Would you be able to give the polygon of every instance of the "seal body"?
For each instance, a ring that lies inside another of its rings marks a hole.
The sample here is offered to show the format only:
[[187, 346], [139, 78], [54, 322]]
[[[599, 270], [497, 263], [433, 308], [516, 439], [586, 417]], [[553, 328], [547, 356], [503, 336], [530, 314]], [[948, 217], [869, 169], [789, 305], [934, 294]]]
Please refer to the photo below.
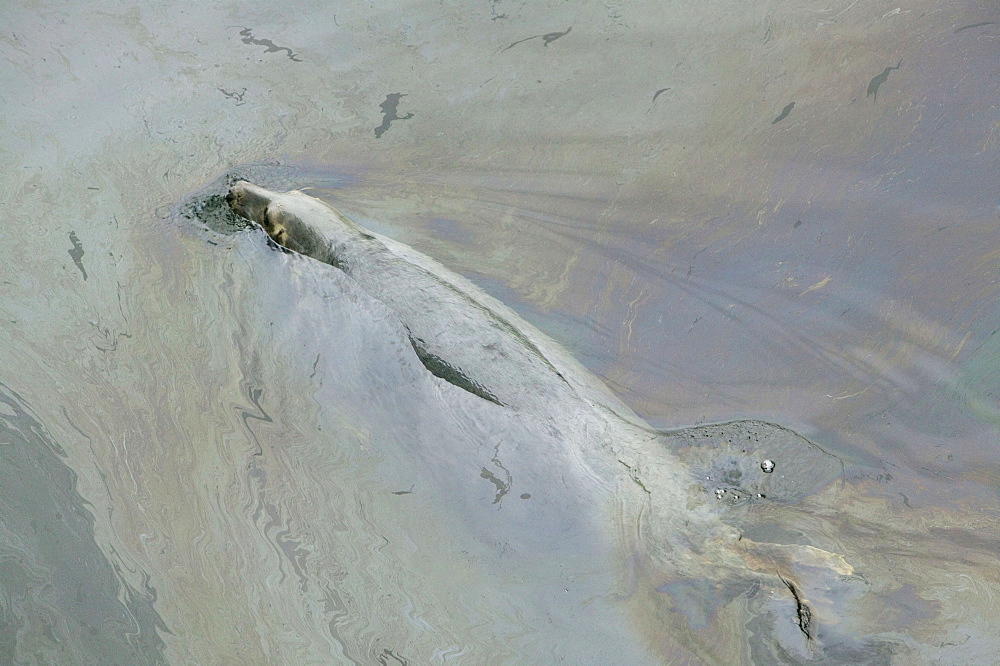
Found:
[[[672, 565], [689, 571], [695, 562], [686, 557], [694, 542], [735, 541], [739, 536], [697, 501], [689, 501], [690, 470], [659, 443], [661, 437], [567, 352], [505, 305], [439, 263], [405, 245], [365, 229], [321, 201], [300, 192], [276, 193], [240, 180], [232, 186], [226, 200], [236, 213], [259, 224], [277, 244], [342, 270], [398, 318], [420, 362], [435, 376], [486, 401], [490, 406], [547, 424], [563, 444], [563, 450], [537, 454], [571, 458], [573, 469], [584, 470], [593, 486], [635, 497], [623, 503], [634, 520], [648, 522], [645, 529], [657, 532], [657, 549], [666, 559], [682, 558]], [[648, 492], [655, 488], [658, 511], [647, 511]], [[725, 556], [709, 558], [718, 567]]]
[[240, 180], [232, 186], [226, 200], [236, 213], [259, 224], [277, 244], [340, 269], [360, 284], [362, 289], [389, 307], [403, 325], [419, 359], [433, 374], [494, 404], [524, 412], [535, 412], [560, 403], [582, 401], [598, 411], [613, 413], [618, 419], [644, 430], [643, 422], [568, 354], [506, 306], [482, 292], [478, 287], [426, 256], [398, 242], [362, 228], [326, 204], [301, 192], [276, 193]]

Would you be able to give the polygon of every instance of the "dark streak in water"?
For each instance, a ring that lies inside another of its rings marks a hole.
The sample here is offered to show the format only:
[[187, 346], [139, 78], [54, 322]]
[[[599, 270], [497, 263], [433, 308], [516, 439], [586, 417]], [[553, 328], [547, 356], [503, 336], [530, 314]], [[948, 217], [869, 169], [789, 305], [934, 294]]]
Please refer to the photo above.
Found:
[[481, 470], [481, 477], [489, 480], [496, 487], [497, 491], [494, 499], [493, 504], [499, 503], [509, 490], [505, 483], [487, 469], [484, 466]]
[[898, 66], [885, 68], [882, 73], [874, 77], [869, 84], [866, 97], [873, 97], [873, 102], [877, 102], [877, 93], [879, 89], [887, 80], [891, 71], [900, 69], [901, 64], [901, 59], [897, 65]]
[[401, 98], [406, 94], [396, 93], [387, 94], [385, 101], [380, 104], [380, 108], [383, 113], [383, 119], [381, 125], [375, 128], [375, 137], [379, 138], [387, 131], [394, 120], [408, 120], [414, 116], [413, 112], [408, 113], [404, 116], [398, 116], [397, 109]]
[[490, 11], [492, 16], [491, 21], [508, 18], [508, 15], [506, 13], [502, 14], [498, 13], [497, 9], [497, 5], [500, 0], [490, 0]]
[[781, 579], [785, 584], [791, 593], [796, 603], [797, 609], [797, 623], [801, 631], [807, 639], [811, 639], [811, 610], [802, 599], [793, 583], [783, 577]]
[[512, 476], [509, 470], [503, 465], [499, 459], [499, 449], [502, 442], [497, 442], [491, 462], [504, 473], [507, 482], [505, 482], [494, 475], [485, 468], [482, 468], [481, 476], [490, 480], [497, 487], [497, 492], [492, 504], [501, 504], [503, 498], [509, 491], [513, 482]]
[[786, 105], [778, 116], [772, 121], [772, 125], [777, 123], [784, 119], [788, 116], [795, 105], [794, 101]]
[[407, 659], [401, 655], [397, 654], [391, 650], [387, 648], [379, 655], [377, 659], [380, 666], [391, 666], [395, 665], [402, 666], [408, 666], [409, 663]]
[[268, 39], [258, 39], [253, 36], [251, 28], [244, 28], [239, 33], [244, 44], [263, 46], [267, 47], [266, 53], [270, 53], [282, 51], [286, 52], [289, 59], [296, 62], [302, 62], [302, 60], [296, 56], [290, 48], [278, 46]]
[[96, 322], [90, 322], [104, 338], [108, 346], [95, 345], [95, 349], [104, 352], [113, 352], [117, 350], [117, 345], [120, 338], [132, 339], [132, 334], [126, 333], [115, 333], [108, 327], [103, 327]]
[[80, 242], [75, 232], [72, 230], [69, 234], [69, 238], [74, 247], [67, 251], [82, 274], [85, 281], [89, 278], [82, 262], [82, 258], [84, 255], [84, 251]]
[[538, 38], [543, 38], [543, 46], [547, 47], [549, 44], [557, 39], [566, 35], [571, 31], [572, 27], [571, 25], [565, 32], [552, 32], [533, 36], [516, 41], [501, 49], [501, 53], [519, 44]]
[[[247, 387], [247, 396], [256, 408], [258, 413], [256, 414], [244, 409], [239, 410], [244, 426], [257, 448], [253, 455], [254, 459], [263, 455], [263, 448], [250, 425], [249, 421], [252, 419], [257, 420], [263, 423], [273, 423], [272, 419], [263, 409], [260, 404], [260, 399], [264, 390], [251, 385]], [[248, 468], [254, 465], [252, 461], [248, 466]]]
[[663, 93], [671, 89], [668, 87], [666, 88], [662, 88], [656, 91], [653, 96], [652, 98], [652, 102], [650, 103], [655, 103], [656, 99]]
[[240, 92], [229, 92], [219, 86], [218, 90], [223, 93], [225, 97], [235, 100], [237, 106], [245, 104], [244, 96], [247, 90], [244, 86]]
[[543, 42], [543, 46], [547, 47], [550, 42], [554, 41], [559, 38], [568, 34], [571, 31], [572, 27], [571, 25], [566, 31], [562, 32], [553, 32], [542, 35]]
[[242, 417], [245, 424], [249, 427], [249, 419], [253, 419], [258, 420], [264, 423], [273, 423], [272, 418], [263, 409], [260, 404], [260, 399], [263, 393], [263, 389], [255, 387], [249, 387], [247, 393], [250, 400], [258, 410], [258, 414], [254, 414], [245, 410], [242, 411]]
[[983, 22], [977, 23], [963, 26], [955, 29], [954, 32], [956, 34], [966, 30], [992, 25], [996, 25], [998, 23], [995, 21], [985, 21]]

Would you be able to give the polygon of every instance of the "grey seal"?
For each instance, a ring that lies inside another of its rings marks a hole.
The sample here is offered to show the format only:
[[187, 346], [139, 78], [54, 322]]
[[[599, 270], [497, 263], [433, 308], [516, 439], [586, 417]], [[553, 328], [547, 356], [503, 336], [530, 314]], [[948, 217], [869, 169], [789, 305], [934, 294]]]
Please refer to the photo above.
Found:
[[[225, 199], [235, 213], [259, 225], [281, 247], [340, 269], [399, 320], [420, 363], [439, 380], [484, 402], [484, 409], [508, 410], [546, 424], [564, 450], [537, 454], [569, 456], [595, 487], [613, 498], [613, 511], [625, 583], [621, 601], [651, 646], [668, 637], [710, 663], [736, 663], [748, 655], [753, 663], [855, 661], [858, 654], [876, 656], [888, 649], [879, 634], [869, 634], [849, 618], [850, 604], [865, 594], [864, 584], [844, 555], [821, 548], [779, 526], [755, 524], [753, 503], [794, 504], [806, 496], [795, 480], [806, 477], [815, 488], [839, 476], [841, 463], [788, 429], [758, 421], [740, 421], [666, 433], [651, 428], [568, 353], [505, 305], [439, 263], [405, 245], [364, 228], [325, 203], [300, 191], [278, 193], [241, 180], [232, 185]], [[716, 642], [711, 628], [724, 626], [738, 637]]]

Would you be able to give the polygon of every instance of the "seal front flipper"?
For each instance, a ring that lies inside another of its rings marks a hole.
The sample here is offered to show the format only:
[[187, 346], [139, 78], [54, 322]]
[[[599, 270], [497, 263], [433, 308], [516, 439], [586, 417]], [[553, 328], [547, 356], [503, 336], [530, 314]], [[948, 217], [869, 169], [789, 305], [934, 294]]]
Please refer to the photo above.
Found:
[[407, 331], [408, 338], [415, 353], [424, 367], [435, 376], [476, 396], [500, 406], [504, 406], [497, 398], [484, 387], [471, 379], [458, 368], [452, 366], [442, 359], [427, 350], [423, 342], [413, 337], [412, 333]]

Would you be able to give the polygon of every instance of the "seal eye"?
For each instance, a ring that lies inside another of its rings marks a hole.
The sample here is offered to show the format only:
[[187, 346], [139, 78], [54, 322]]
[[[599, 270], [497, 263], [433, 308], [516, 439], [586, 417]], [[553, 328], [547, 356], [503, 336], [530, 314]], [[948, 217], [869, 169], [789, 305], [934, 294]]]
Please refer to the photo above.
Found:
[[264, 229], [269, 235], [273, 235], [273, 231], [274, 227], [270, 219], [268, 212], [268, 208], [266, 206], [263, 211], [259, 222]]

